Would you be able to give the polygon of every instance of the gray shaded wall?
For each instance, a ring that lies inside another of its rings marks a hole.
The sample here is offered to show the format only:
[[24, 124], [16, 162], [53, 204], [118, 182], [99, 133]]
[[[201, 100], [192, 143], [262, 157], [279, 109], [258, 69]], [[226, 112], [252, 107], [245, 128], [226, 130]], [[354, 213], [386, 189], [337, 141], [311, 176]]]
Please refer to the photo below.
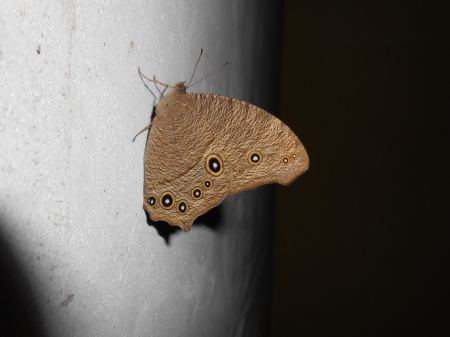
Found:
[[169, 84], [189, 79], [201, 46], [206, 49], [197, 72], [197, 79], [230, 58], [232, 64], [194, 87], [195, 91], [217, 93], [245, 100], [272, 112], [277, 108], [279, 5], [271, 1], [125, 1], [41, 1], [37, 2], [5, 0], [0, 3], [0, 229], [2, 284], [5, 296], [2, 301], [2, 323], [14, 336], [19, 331], [51, 336], [254, 336], [267, 317], [272, 221], [272, 187], [265, 187], [227, 198], [221, 206], [200, 219], [189, 233], [149, 221], [142, 207], [144, 135], [131, 142], [135, 133], [149, 123], [154, 99], [139, 78], [136, 68]]

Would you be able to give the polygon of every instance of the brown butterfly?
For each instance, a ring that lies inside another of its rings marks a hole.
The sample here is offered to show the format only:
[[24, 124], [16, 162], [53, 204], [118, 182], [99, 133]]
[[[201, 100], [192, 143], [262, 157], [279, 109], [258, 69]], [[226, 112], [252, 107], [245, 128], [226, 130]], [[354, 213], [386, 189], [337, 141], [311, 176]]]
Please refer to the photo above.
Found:
[[[296, 135], [281, 121], [269, 113], [249, 103], [232, 98], [213, 94], [187, 93], [184, 82], [177, 83], [173, 87], [146, 77], [138, 72], [148, 80], [164, 86], [153, 121], [139, 133], [151, 127], [144, 155], [144, 208], [154, 221], [162, 220], [180, 227], [185, 231], [190, 231], [194, 219], [221, 203], [228, 194], [235, 194], [264, 184], [277, 183], [288, 185], [309, 168], [309, 160], [306, 150]], [[162, 96], [168, 87], [173, 88], [166, 96]]]

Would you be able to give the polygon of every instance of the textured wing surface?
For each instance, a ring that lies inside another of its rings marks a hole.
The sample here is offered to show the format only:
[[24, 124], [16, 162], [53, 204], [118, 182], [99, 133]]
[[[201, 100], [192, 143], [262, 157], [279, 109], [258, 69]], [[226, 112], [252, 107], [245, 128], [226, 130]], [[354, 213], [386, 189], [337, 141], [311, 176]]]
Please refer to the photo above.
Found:
[[161, 117], [157, 116], [154, 123], [151, 127], [144, 158], [145, 176], [145, 183], [148, 188], [153, 188], [168, 182], [174, 181], [185, 174], [194, 167], [195, 167], [208, 147], [213, 142], [214, 137], [211, 131], [201, 126], [201, 121], [185, 107], [181, 106], [172, 114]]
[[[309, 168], [309, 159], [304, 147], [296, 135], [279, 119], [265, 111], [251, 104], [232, 98], [211, 94], [186, 94], [186, 103], [190, 110], [195, 111], [199, 119], [203, 121], [223, 145], [226, 152], [232, 177], [232, 183], [228, 193], [237, 193], [264, 184], [277, 182], [283, 184], [288, 184]], [[262, 157], [259, 163], [255, 160], [258, 156]]]
[[[145, 165], [144, 200], [144, 207], [155, 221], [164, 220], [173, 225], [178, 225], [185, 230], [189, 230], [195, 218], [217, 205], [227, 196], [230, 183], [230, 171], [226, 154], [221, 143], [206, 124], [187, 108], [182, 106], [171, 114], [155, 120], [150, 132], [144, 160]], [[217, 176], [213, 175], [206, 170], [207, 159], [210, 154], [214, 154], [220, 157], [222, 162], [221, 173]], [[163, 198], [169, 194], [172, 198], [173, 204], [163, 208]], [[150, 196], [156, 199], [154, 204], [149, 203]], [[200, 196], [193, 194], [196, 189], [200, 190]], [[184, 202], [185, 208], [178, 207]], [[209, 180], [209, 184], [205, 184], [205, 180]]]

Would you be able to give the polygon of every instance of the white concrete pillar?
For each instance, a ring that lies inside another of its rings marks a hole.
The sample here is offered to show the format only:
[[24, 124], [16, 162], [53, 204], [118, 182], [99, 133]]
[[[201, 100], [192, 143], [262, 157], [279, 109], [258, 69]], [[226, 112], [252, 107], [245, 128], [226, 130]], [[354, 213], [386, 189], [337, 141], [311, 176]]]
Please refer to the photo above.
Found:
[[135, 133], [149, 123], [154, 98], [144, 86], [137, 73], [138, 66], [146, 74], [169, 84], [189, 79], [202, 45], [205, 51], [196, 74], [197, 79], [229, 59], [233, 62], [189, 91], [215, 93], [245, 100], [272, 112], [277, 110], [280, 5], [275, 1], [243, 0], [65, 1], [46, 0], [36, 1], [1, 0], [0, 5], [0, 238], [3, 287], [9, 295], [0, 304], [10, 327], [44, 336], [256, 336], [268, 314], [273, 188], [265, 187], [227, 198], [221, 206], [199, 219], [190, 232], [174, 231], [165, 223], [149, 223], [142, 206], [143, 162], [146, 134], [130, 142]]

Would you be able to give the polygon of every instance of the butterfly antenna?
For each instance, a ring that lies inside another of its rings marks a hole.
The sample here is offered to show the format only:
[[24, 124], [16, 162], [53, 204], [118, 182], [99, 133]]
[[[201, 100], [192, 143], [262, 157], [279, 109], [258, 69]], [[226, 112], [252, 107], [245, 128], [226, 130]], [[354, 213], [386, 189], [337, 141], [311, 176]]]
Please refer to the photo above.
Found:
[[189, 82], [187, 86], [188, 88], [189, 86], [189, 85], [192, 81], [197, 67], [198, 65], [203, 52], [203, 48], [201, 46], [201, 51], [198, 59], [194, 69], [193, 73]]
[[202, 78], [191, 85], [188, 85], [187, 88], [191, 87], [192, 86], [193, 86], [198, 83], [202, 80], [211, 75], [217, 71], [224, 67], [231, 62], [230, 60], [228, 61], [224, 64], [219, 67], [207, 75]]

